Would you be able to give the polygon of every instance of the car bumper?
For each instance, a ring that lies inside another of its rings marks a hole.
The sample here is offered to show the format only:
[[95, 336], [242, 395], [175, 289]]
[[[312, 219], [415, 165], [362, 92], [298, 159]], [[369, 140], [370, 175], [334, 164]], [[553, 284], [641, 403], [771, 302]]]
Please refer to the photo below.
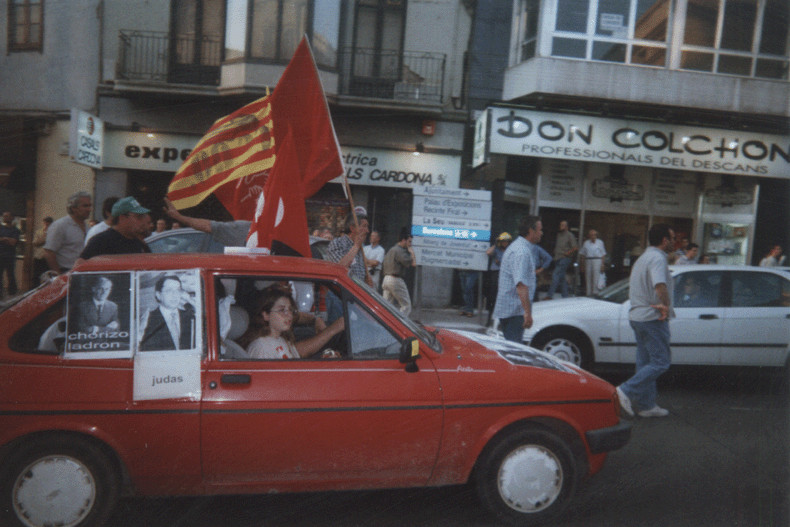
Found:
[[630, 422], [622, 421], [614, 426], [590, 431], [586, 432], [586, 437], [591, 453], [598, 454], [616, 450], [621, 448], [630, 440], [632, 424]]

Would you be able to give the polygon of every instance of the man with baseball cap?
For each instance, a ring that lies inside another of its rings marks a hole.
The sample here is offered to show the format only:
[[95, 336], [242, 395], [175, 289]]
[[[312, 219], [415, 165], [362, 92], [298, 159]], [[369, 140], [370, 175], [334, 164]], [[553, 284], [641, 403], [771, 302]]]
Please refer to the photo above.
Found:
[[112, 217], [111, 228], [92, 237], [88, 242], [80, 256], [81, 260], [104, 254], [120, 254], [151, 253], [150, 249], [145, 242], [139, 238], [146, 232], [150, 210], [141, 206], [134, 197], [129, 196], [119, 200], [113, 205], [111, 213]]

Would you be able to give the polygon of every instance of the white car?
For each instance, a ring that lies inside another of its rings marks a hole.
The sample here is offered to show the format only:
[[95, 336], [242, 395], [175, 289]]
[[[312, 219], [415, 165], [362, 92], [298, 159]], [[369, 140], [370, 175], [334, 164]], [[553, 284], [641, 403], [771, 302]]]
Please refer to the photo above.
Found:
[[[670, 266], [673, 280], [675, 318], [670, 321], [672, 364], [701, 365], [788, 367], [790, 347], [790, 273], [770, 268], [743, 266], [705, 265]], [[588, 369], [603, 363], [634, 363], [636, 342], [633, 331], [629, 324], [629, 281], [625, 279], [610, 286], [594, 297], [578, 297], [539, 302], [533, 306], [534, 326], [523, 333], [525, 343]]]

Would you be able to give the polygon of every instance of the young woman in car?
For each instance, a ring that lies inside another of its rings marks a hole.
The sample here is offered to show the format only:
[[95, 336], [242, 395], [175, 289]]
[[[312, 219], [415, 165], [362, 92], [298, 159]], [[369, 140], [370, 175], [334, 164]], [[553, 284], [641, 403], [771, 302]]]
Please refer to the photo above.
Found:
[[[328, 326], [325, 330], [312, 337], [296, 342], [292, 331], [294, 320], [298, 312], [296, 304], [291, 295], [290, 290], [278, 284], [274, 284], [264, 289], [259, 297], [255, 312], [260, 314], [262, 322], [258, 337], [253, 340], [246, 349], [251, 359], [293, 359], [306, 358], [315, 354], [327, 344], [329, 340], [344, 329], [344, 318], [341, 317]], [[325, 353], [324, 357], [339, 357], [334, 351], [334, 355]]]

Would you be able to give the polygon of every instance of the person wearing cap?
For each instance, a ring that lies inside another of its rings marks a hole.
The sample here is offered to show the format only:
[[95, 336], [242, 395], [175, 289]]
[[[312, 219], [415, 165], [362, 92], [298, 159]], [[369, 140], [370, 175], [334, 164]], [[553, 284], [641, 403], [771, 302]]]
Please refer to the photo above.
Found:
[[150, 253], [150, 248], [141, 238], [147, 231], [150, 218], [149, 214], [150, 210], [141, 206], [134, 197], [129, 196], [118, 200], [112, 208], [112, 224], [111, 228], [94, 236], [89, 241], [80, 255], [80, 260], [85, 260], [98, 255]]
[[568, 222], [563, 219], [559, 225], [559, 231], [556, 238], [554, 253], [555, 267], [552, 276], [552, 281], [546, 299], [551, 299], [559, 286], [562, 298], [567, 298], [569, 294], [568, 282], [566, 277], [567, 271], [572, 262], [575, 255], [578, 250], [578, 244], [575, 236], [569, 231]]
[[498, 281], [501, 262], [505, 251], [512, 241], [512, 236], [507, 232], [502, 232], [497, 238], [495, 244], [488, 248], [486, 253], [489, 257], [489, 263], [487, 276], [486, 299], [486, 308], [488, 311], [488, 320], [486, 325], [490, 325], [498, 289]]

